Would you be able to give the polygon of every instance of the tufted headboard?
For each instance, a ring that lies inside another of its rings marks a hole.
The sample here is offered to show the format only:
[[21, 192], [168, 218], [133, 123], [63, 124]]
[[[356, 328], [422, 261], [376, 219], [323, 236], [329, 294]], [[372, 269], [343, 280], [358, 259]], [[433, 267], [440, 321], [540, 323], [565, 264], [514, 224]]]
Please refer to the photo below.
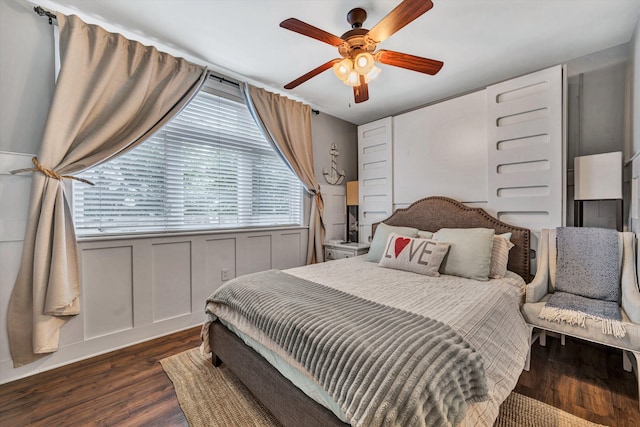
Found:
[[[432, 196], [417, 201], [406, 208], [396, 210], [391, 216], [382, 221], [387, 225], [412, 227], [422, 230], [435, 232], [442, 228], [490, 228], [495, 229], [496, 234], [512, 232], [511, 241], [515, 246], [509, 251], [508, 269], [520, 275], [526, 282], [530, 282], [530, 230], [528, 229], [507, 224], [489, 215], [484, 209], [468, 207], [457, 201], [443, 196]], [[372, 227], [372, 236], [374, 235], [377, 222]]]

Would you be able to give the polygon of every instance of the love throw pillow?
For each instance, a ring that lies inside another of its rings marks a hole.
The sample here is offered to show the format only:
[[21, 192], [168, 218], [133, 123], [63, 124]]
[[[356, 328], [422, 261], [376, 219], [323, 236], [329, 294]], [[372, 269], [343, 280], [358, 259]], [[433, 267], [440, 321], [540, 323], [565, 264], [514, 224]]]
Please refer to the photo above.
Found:
[[429, 239], [411, 238], [402, 236], [395, 233], [391, 233], [388, 238], [385, 249], [378, 266], [412, 272], [435, 277], [439, 276], [439, 268], [449, 248], [449, 244]]

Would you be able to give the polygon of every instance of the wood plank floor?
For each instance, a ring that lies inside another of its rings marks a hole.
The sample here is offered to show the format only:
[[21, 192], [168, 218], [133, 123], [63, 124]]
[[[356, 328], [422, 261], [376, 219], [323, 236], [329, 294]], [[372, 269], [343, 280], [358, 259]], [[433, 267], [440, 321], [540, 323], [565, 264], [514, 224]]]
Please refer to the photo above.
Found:
[[[86, 426], [90, 425], [147, 426], [187, 426], [186, 421], [176, 399], [172, 385], [158, 362], [162, 358], [199, 346], [199, 328], [194, 328], [0, 386], [0, 426]], [[623, 371], [621, 352], [567, 338], [566, 346], [560, 346], [558, 339], [548, 338], [546, 348], [534, 343], [531, 371], [522, 373], [516, 391], [589, 420], [612, 426], [640, 426], [637, 384], [634, 374]]]
[[547, 337], [546, 347], [542, 347], [536, 342], [533, 347], [530, 371], [521, 374], [515, 391], [551, 405], [593, 422], [611, 426], [628, 427], [640, 427], [640, 415], [636, 377], [634, 373], [625, 372], [622, 367], [622, 351], [567, 337], [565, 346], [561, 346], [559, 338]]

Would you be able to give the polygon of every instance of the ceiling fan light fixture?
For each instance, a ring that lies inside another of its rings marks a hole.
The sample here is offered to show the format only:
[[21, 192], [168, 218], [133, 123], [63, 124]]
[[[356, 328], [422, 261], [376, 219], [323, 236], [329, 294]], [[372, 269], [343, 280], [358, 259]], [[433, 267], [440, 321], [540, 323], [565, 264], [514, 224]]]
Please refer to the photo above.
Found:
[[332, 67], [336, 76], [346, 85], [353, 87], [354, 99], [357, 104], [369, 100], [368, 83], [377, 77], [381, 70], [375, 66], [376, 62], [390, 66], [399, 67], [418, 72], [431, 75], [437, 74], [445, 63], [440, 61], [389, 50], [377, 50], [379, 44], [398, 31], [431, 9], [433, 5], [432, 0], [402, 0], [397, 6], [369, 30], [362, 27], [367, 15], [365, 10], [361, 8], [352, 9], [347, 15], [347, 21], [353, 28], [339, 37], [295, 18], [286, 19], [280, 23], [280, 27], [303, 35], [337, 48], [340, 57], [328, 61], [284, 86], [288, 90], [292, 89]]
[[349, 73], [347, 79], [343, 81], [346, 84], [353, 87], [361, 85], [360, 84], [360, 74], [354, 69], [352, 69]]
[[365, 83], [368, 83], [374, 79], [378, 76], [381, 70], [380, 68], [374, 66], [368, 73], [364, 75], [365, 79]]
[[355, 57], [354, 66], [355, 70], [359, 73], [363, 75], [367, 75], [374, 67], [374, 58], [372, 54], [367, 52], [360, 53]]
[[353, 68], [351, 60], [347, 58], [345, 58], [333, 65], [333, 69], [334, 73], [340, 80], [345, 81], [348, 79], [349, 75]]

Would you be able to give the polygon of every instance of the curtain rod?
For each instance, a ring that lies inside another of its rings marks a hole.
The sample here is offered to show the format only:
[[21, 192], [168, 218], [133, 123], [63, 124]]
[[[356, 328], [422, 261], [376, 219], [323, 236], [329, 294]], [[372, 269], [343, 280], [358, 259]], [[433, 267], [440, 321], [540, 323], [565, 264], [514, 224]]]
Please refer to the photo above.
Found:
[[[212, 73], [209, 73], [209, 78], [215, 79], [221, 83], [223, 83], [231, 85], [236, 87], [239, 88], [239, 83], [232, 81], [220, 76], [216, 75]], [[319, 116], [320, 112], [321, 111], [313, 109], [312, 108], [311, 112]]]
[[[49, 23], [51, 25], [53, 25], [53, 20], [57, 19], [55, 14], [51, 12], [46, 10], [40, 6], [34, 6], [34, 12], [40, 16], [44, 16], [48, 17]], [[217, 76], [210, 73], [209, 77], [217, 80], [222, 83], [228, 84], [239, 88], [239, 83], [229, 80], [223, 77]], [[317, 110], [312, 109], [311, 112], [317, 115], [321, 112]]]
[[55, 14], [51, 12], [46, 10], [40, 6], [34, 6], [34, 12], [38, 14], [40, 16], [44, 16], [48, 17], [49, 24], [53, 26], [53, 20], [57, 19]]

